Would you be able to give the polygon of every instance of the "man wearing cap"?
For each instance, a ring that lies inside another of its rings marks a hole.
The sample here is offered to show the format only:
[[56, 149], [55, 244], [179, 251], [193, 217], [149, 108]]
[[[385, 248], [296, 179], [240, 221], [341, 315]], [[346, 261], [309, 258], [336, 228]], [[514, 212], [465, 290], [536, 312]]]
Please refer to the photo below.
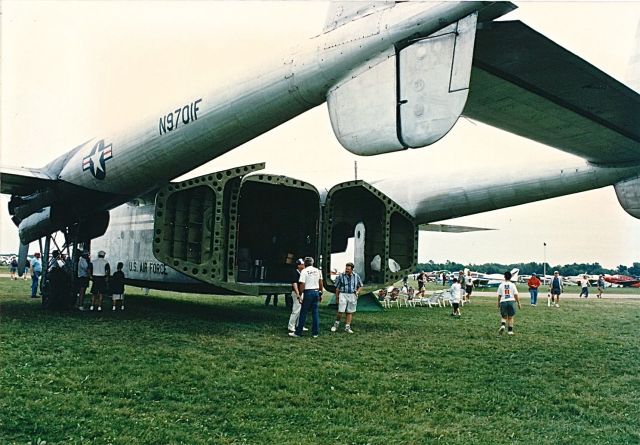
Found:
[[536, 274], [534, 272], [527, 282], [528, 288], [530, 295], [530, 302], [531, 306], [536, 306], [537, 303], [538, 289], [541, 283]]
[[301, 271], [298, 283], [298, 289], [302, 294], [301, 301], [302, 305], [296, 331], [288, 334], [293, 337], [301, 337], [303, 329], [305, 324], [307, 312], [312, 309], [312, 334], [315, 339], [319, 334], [319, 305], [322, 299], [323, 283], [321, 271], [313, 266], [315, 260], [311, 257], [305, 257], [304, 262], [305, 268]]
[[353, 271], [354, 264], [350, 262], [346, 264], [344, 273], [339, 274], [335, 282], [335, 288], [336, 301], [338, 305], [336, 320], [331, 328], [331, 332], [336, 332], [339, 326], [342, 315], [346, 312], [345, 325], [345, 333], [353, 334], [351, 327], [352, 316], [356, 311], [358, 295], [363, 286], [362, 281], [358, 274]]
[[291, 282], [292, 290], [291, 295], [293, 303], [292, 307], [292, 311], [289, 320], [288, 325], [288, 329], [289, 333], [294, 332], [299, 318], [301, 307], [301, 293], [299, 289], [298, 284], [301, 272], [304, 268], [304, 260], [300, 258], [296, 260], [296, 269], [292, 273], [291, 278]]
[[36, 252], [30, 263], [30, 268], [32, 276], [31, 298], [37, 298], [37, 294], [39, 282], [40, 275], [42, 271], [42, 263], [40, 258], [41, 254], [38, 252]]
[[93, 284], [91, 292], [92, 294], [92, 304], [89, 310], [93, 311], [97, 301], [97, 310], [101, 312], [103, 298], [107, 290], [107, 281], [110, 274], [110, 265], [105, 259], [106, 253], [102, 250], [98, 252], [98, 258], [92, 264], [92, 273], [91, 273]]
[[550, 303], [547, 304], [553, 305], [555, 300], [555, 307], [559, 309], [559, 299], [561, 294], [563, 290], [563, 283], [558, 271], [555, 271], [550, 283]]

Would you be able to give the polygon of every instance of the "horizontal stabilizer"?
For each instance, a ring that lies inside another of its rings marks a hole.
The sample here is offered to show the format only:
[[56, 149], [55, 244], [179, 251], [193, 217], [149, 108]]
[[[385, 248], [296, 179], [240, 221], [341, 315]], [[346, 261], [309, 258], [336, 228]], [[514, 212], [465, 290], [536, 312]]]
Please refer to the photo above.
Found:
[[640, 163], [640, 95], [629, 88], [519, 21], [481, 23], [477, 29], [470, 90], [463, 114], [479, 121], [579, 156], [593, 163], [604, 164]]
[[39, 169], [33, 169], [18, 167], [0, 167], [0, 192], [3, 194], [14, 194], [25, 195], [30, 194], [49, 185], [54, 180]]
[[434, 232], [457, 233], [462, 233], [478, 231], [485, 231], [496, 230], [491, 228], [484, 228], [465, 226], [454, 225], [438, 224], [428, 223], [426, 224], [419, 224], [419, 230], [422, 231]]

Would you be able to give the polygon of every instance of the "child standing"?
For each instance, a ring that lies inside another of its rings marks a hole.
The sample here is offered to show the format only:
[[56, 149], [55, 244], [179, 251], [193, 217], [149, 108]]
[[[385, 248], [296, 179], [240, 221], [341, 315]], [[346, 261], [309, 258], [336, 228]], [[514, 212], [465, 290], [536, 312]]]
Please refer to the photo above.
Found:
[[110, 285], [112, 294], [112, 300], [113, 304], [112, 309], [114, 311], [116, 310], [117, 302], [119, 301], [121, 310], [124, 310], [124, 284], [125, 277], [123, 271], [123, 263], [118, 261], [117, 266], [117, 270], [112, 276], [110, 281]]
[[451, 302], [453, 310], [451, 316], [461, 316], [460, 310], [461, 296], [462, 291], [461, 284], [459, 283], [457, 278], [453, 278], [453, 283], [450, 289], [451, 297]]

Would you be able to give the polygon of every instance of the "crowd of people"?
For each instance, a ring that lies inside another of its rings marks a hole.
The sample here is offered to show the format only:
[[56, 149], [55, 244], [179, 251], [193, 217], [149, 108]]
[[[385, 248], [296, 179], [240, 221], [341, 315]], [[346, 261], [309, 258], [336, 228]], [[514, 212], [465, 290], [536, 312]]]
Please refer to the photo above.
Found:
[[[110, 263], [105, 259], [106, 251], [99, 251], [96, 259], [92, 262], [89, 252], [82, 252], [79, 257], [75, 269], [75, 278], [74, 285], [70, 286], [71, 282], [70, 278], [74, 272], [74, 264], [64, 254], [57, 250], [53, 250], [46, 267], [48, 292], [57, 294], [72, 292], [75, 296], [75, 309], [84, 310], [86, 293], [90, 283], [92, 284], [90, 291], [91, 297], [90, 311], [102, 311], [104, 297], [108, 295], [112, 296], [112, 310], [124, 310], [124, 294], [125, 276], [123, 271], [124, 263], [118, 262], [116, 266], [116, 270], [112, 275]], [[40, 252], [35, 252], [31, 258], [27, 259], [27, 265], [22, 279], [26, 280], [31, 276], [31, 298], [39, 298], [43, 268], [42, 260]], [[17, 280], [18, 260], [14, 255], [10, 262], [11, 280]]]

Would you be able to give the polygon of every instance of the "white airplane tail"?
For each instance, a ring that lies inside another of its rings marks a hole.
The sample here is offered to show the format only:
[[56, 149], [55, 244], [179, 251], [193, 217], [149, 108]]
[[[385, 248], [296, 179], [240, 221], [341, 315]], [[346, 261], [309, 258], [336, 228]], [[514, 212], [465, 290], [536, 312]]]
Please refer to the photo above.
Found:
[[518, 280], [519, 274], [519, 270], [518, 268], [514, 268], [513, 270], [512, 268], [511, 274], [512, 276], [511, 281], [515, 282]]

